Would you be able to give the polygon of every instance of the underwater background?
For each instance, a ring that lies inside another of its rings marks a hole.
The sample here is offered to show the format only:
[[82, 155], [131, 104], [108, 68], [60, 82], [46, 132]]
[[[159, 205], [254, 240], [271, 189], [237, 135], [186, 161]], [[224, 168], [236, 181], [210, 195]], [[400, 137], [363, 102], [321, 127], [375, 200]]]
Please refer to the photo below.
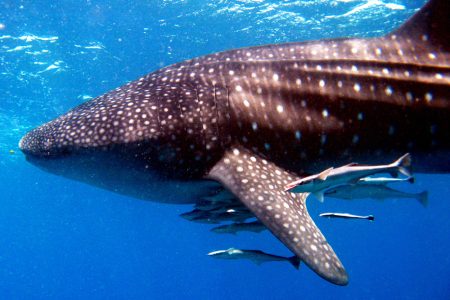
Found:
[[[166, 65], [213, 52], [254, 45], [350, 36], [365, 37], [380, 36], [396, 28], [424, 4], [425, 0], [341, 0], [265, 1], [261, 0], [221, 1], [182, 0], [170, 1], [79, 0], [37, 1], [1, 0], [0, 8], [0, 299], [425, 299], [450, 299], [450, 176], [417, 174], [415, 185], [402, 185], [402, 190], [410, 192], [429, 191], [429, 205], [425, 208], [414, 199], [394, 199], [383, 201], [326, 199], [323, 204], [311, 197], [308, 201], [308, 210], [347, 269], [351, 282], [345, 287], [335, 286], [322, 279], [304, 265], [297, 271], [285, 262], [271, 262], [259, 266], [247, 260], [217, 260], [205, 255], [210, 251], [230, 248], [257, 249], [284, 256], [293, 255], [270, 233], [240, 233], [236, 236], [209, 232], [213, 225], [192, 223], [180, 218], [179, 214], [192, 210], [192, 206], [160, 204], [133, 199], [46, 173], [27, 163], [17, 146], [19, 139], [29, 130], [65, 112], [74, 106]], [[326, 210], [375, 215], [376, 221], [323, 219], [317, 216]]]

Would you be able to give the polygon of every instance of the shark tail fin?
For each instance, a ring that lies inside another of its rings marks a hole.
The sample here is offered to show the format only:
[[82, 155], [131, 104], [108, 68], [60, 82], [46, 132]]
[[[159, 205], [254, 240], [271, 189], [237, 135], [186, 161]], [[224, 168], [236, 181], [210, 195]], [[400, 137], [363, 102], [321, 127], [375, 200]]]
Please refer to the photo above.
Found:
[[294, 266], [294, 268], [298, 270], [300, 266], [300, 262], [301, 262], [300, 258], [294, 255], [295, 256], [293, 256], [289, 258], [288, 259], [290, 263]]
[[411, 170], [411, 155], [408, 153], [407, 153], [401, 157], [397, 160], [391, 164], [391, 166], [396, 167], [400, 173], [408, 177], [412, 177]]
[[427, 207], [428, 205], [428, 191], [424, 191], [416, 195], [418, 196], [417, 199], [419, 202], [423, 207]]
[[414, 15], [398, 29], [393, 32], [388, 36], [393, 37], [404, 37], [414, 41], [426, 44], [432, 47], [441, 49], [442, 50], [450, 50], [450, 1], [446, 0], [431, 0], [422, 7], [422, 9]]

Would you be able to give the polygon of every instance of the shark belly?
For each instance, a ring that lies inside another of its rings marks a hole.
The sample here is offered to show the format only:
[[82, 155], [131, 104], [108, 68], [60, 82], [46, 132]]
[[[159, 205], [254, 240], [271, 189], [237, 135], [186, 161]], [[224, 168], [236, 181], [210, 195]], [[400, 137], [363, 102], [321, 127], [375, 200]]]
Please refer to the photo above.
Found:
[[119, 152], [113, 154], [109, 153], [96, 152], [89, 155], [75, 155], [62, 159], [34, 159], [29, 156], [28, 161], [45, 171], [119, 194], [143, 200], [156, 202], [178, 204], [184, 204], [195, 203], [204, 197], [215, 195], [221, 189], [219, 184], [209, 180], [193, 179], [171, 178], [149, 167], [149, 164], [144, 161], [126, 156]]

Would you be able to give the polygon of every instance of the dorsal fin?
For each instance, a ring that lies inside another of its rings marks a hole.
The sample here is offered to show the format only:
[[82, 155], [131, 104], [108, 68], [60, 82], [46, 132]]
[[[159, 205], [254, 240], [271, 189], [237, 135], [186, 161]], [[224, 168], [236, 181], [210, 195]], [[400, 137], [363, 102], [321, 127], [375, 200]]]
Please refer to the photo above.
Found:
[[331, 167], [327, 169], [318, 174], [317, 178], [321, 180], [326, 180], [331, 171], [335, 168]]
[[430, 0], [427, 4], [414, 15], [399, 28], [390, 34], [400, 37], [406, 37], [412, 40], [416, 40], [428, 43], [439, 50], [450, 50], [450, 0]]

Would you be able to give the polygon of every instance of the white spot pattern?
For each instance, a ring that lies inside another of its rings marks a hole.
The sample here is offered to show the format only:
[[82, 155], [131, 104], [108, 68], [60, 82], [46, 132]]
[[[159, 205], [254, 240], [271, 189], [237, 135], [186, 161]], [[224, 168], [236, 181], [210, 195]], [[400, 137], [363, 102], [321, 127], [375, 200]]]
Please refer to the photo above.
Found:
[[[297, 178], [288, 173], [269, 162], [257, 158], [246, 150], [236, 148], [225, 157], [233, 163], [229, 164], [220, 164], [212, 169], [210, 176], [220, 181], [239, 197], [244, 204], [287, 246], [307, 264], [314, 270], [329, 280], [338, 284], [346, 284], [347, 276], [340, 262], [310, 217], [306, 209], [305, 202], [307, 194], [299, 194], [293, 195], [283, 191], [283, 186]], [[243, 172], [233, 172], [230, 167], [243, 167]], [[242, 184], [242, 177], [249, 180], [246, 184]], [[269, 184], [275, 189], [268, 189]], [[253, 188], [254, 193], [248, 192]], [[252, 202], [255, 197], [258, 201]]]

